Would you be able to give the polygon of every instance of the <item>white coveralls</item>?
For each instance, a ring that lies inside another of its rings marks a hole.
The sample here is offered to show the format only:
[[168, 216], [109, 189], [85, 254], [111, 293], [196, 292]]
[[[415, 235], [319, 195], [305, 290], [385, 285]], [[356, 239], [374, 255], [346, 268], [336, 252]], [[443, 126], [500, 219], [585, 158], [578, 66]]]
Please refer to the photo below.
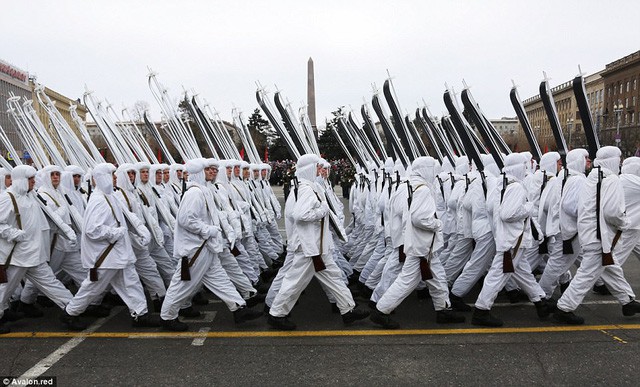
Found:
[[[33, 190], [29, 190], [29, 178], [35, 177], [36, 172], [33, 167], [20, 165], [14, 168], [11, 173], [13, 185], [0, 195], [0, 263], [4, 265], [11, 252], [11, 261], [7, 269], [7, 283], [0, 284], [0, 319], [4, 315], [4, 311], [8, 308], [9, 299], [24, 278], [28, 279], [37, 289], [49, 298], [61, 308], [65, 307], [73, 296], [55, 276], [51, 268], [47, 263], [50, 245], [49, 234], [49, 224], [38, 203]], [[16, 201], [21, 220], [21, 228], [18, 224], [10, 194], [14, 196]]]

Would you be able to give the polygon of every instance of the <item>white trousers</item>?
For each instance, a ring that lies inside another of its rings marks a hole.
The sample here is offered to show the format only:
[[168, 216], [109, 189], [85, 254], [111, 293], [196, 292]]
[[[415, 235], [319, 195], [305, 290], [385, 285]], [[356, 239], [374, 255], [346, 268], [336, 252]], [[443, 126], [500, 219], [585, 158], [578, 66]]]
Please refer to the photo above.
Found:
[[293, 261], [294, 251], [288, 250], [282, 267], [278, 271], [278, 272], [271, 284], [265, 299], [265, 304], [270, 308], [276, 296], [280, 290], [285, 275], [291, 267]]
[[[80, 251], [64, 252], [54, 248], [50, 258], [49, 265], [56, 276], [58, 276], [63, 271], [71, 277], [75, 284], [79, 287], [88, 274], [88, 270], [83, 267], [80, 258]], [[36, 287], [31, 281], [27, 280], [21, 294], [20, 299], [23, 303], [32, 304], [36, 302], [39, 293]]]
[[[393, 283], [379, 300], [376, 307], [381, 312], [387, 314], [391, 313], [418, 285], [422, 281], [420, 266], [421, 257], [407, 256], [401, 271]], [[450, 307], [449, 295], [444, 268], [437, 257], [433, 257], [430, 261], [430, 267], [433, 278], [426, 281], [430, 293], [432, 297], [434, 308], [437, 311], [443, 310]]]
[[147, 305], [142, 286], [140, 280], [133, 264], [130, 264], [121, 269], [98, 269], [98, 281], [91, 281], [87, 276], [76, 294], [66, 307], [66, 312], [72, 316], [77, 316], [84, 312], [90, 304], [103, 295], [109, 285], [113, 288], [129, 308], [132, 317], [143, 315], [147, 313]]
[[547, 262], [539, 283], [546, 295], [547, 300], [552, 297], [557, 286], [569, 282], [571, 276], [569, 271], [570, 267], [576, 263], [580, 255], [580, 247], [579, 238], [576, 236], [572, 242], [573, 254], [563, 254], [563, 242], [561, 234], [558, 234], [549, 239], [548, 244], [549, 253]]
[[349, 290], [341, 278], [341, 272], [331, 257], [325, 254], [322, 257], [326, 269], [316, 272], [311, 258], [304, 255], [303, 251], [297, 250], [294, 254], [291, 260], [291, 265], [282, 279], [281, 287], [274, 300], [270, 310], [270, 314], [275, 317], [283, 317], [289, 314], [302, 292], [314, 276], [333, 296], [342, 315], [349, 312], [355, 307], [355, 303]]
[[33, 267], [22, 267], [9, 265], [7, 269], [7, 283], [0, 284], [0, 319], [4, 314], [4, 310], [8, 309], [10, 297], [13, 295], [15, 289], [20, 285], [20, 281], [25, 278], [31, 282], [36, 288], [54, 302], [61, 308], [65, 307], [73, 297], [71, 293], [55, 276], [50, 266], [45, 262]]
[[148, 246], [148, 252], [151, 257], [155, 262], [157, 266], [157, 269], [160, 274], [164, 283], [165, 287], [168, 287], [172, 277], [177, 267], [176, 260], [171, 257], [164, 248], [159, 245], [152, 239]]
[[521, 248], [512, 260], [514, 268], [514, 273], [503, 273], [503, 252], [497, 252], [494, 257], [493, 261], [484, 281], [482, 289], [475, 304], [476, 309], [485, 310], [490, 310], [498, 293], [505, 285], [509, 279], [513, 279], [516, 284], [524, 291], [532, 302], [537, 302], [546, 296], [544, 292], [536, 281], [532, 273], [528, 262], [524, 257], [524, 252]]
[[388, 257], [379, 282], [372, 293], [371, 300], [377, 303], [382, 296], [396, 279], [402, 269], [403, 264], [399, 260], [399, 248], [394, 248], [392, 252]]
[[259, 262], [264, 260], [259, 250], [254, 237], [250, 236], [241, 239], [241, 243], [237, 244], [237, 246], [241, 253], [236, 259], [240, 268], [253, 284], [258, 281], [260, 272], [260, 266]]
[[257, 293], [256, 289], [252, 285], [250, 280], [243, 272], [238, 264], [237, 258], [233, 256], [227, 248], [226, 248], [218, 255], [222, 266], [233, 284], [244, 299], [246, 299]]
[[183, 281], [181, 278], [181, 272], [180, 267], [175, 271], [163, 303], [160, 316], [164, 320], [172, 320], [178, 317], [179, 311], [192, 296], [200, 289], [200, 285], [203, 284], [225, 303], [232, 312], [246, 305], [246, 303], [236, 289], [222, 266], [218, 255], [211, 252], [206, 248], [203, 248], [190, 270], [191, 281]]
[[448, 283], [453, 284], [455, 280], [461, 272], [466, 264], [469, 260], [473, 251], [473, 238], [465, 238], [462, 234], [458, 234], [456, 238], [456, 242], [451, 251], [449, 257], [443, 265]]
[[280, 254], [283, 250], [283, 240], [282, 236], [279, 231], [278, 226], [276, 220], [272, 223], [266, 223], [266, 229], [270, 235], [272, 243], [274, 247], [276, 253]]
[[147, 249], [138, 249], [134, 248], [133, 250], [136, 257], [136, 261], [134, 266], [136, 271], [149, 292], [152, 299], [159, 299], [165, 296], [166, 292], [166, 285], [158, 269], [158, 265], [151, 257]]
[[468, 293], [484, 274], [488, 271], [496, 251], [495, 242], [492, 232], [489, 232], [475, 240], [476, 244], [470, 258], [462, 270], [462, 272], [455, 280], [451, 289], [451, 294], [459, 297], [463, 297]]
[[451, 253], [456, 245], [458, 238], [459, 234], [455, 233], [450, 234], [445, 234], [443, 238], [446, 238], [447, 242], [446, 246], [439, 252], [439, 258], [442, 265], [445, 265], [451, 254]]
[[351, 262], [354, 270], [360, 272], [363, 270], [366, 264], [373, 254], [376, 247], [379, 241], [378, 235], [372, 232], [370, 237], [368, 238], [366, 243], [358, 256], [356, 261], [352, 260]]
[[369, 275], [365, 284], [369, 289], [375, 289], [381, 280], [383, 271], [389, 256], [393, 253], [393, 249], [391, 243], [391, 239], [387, 238], [384, 254], [378, 262], [373, 270]]
[[623, 305], [635, 300], [635, 295], [631, 287], [625, 278], [622, 268], [617, 260], [620, 246], [616, 246], [613, 253], [614, 265], [602, 266], [602, 251], [600, 243], [583, 246], [582, 261], [576, 273], [569, 286], [558, 301], [557, 305], [558, 309], [567, 312], [573, 312], [582, 302], [587, 293], [592, 289], [598, 278], [602, 277], [613, 296]]
[[367, 261], [361, 272], [359, 279], [361, 283], [366, 283], [370, 275], [376, 267], [378, 263], [384, 256], [386, 249], [386, 243], [384, 235], [384, 231], [381, 231], [376, 237], [377, 242], [373, 252], [369, 259]]

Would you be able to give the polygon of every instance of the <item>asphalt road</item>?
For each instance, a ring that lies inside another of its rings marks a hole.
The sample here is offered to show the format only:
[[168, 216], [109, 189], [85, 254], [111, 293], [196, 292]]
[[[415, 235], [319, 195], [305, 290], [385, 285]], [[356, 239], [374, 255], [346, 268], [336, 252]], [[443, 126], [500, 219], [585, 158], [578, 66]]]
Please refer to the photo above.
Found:
[[[58, 321], [58, 308], [45, 308], [45, 318], [18, 321], [10, 324], [12, 334], [0, 336], [0, 386], [4, 376], [38, 375], [55, 376], [59, 386], [116, 385], [254, 385], [258, 386], [321, 385], [609, 385], [637, 385], [636, 369], [639, 362], [640, 316], [622, 317], [621, 307], [610, 296], [589, 295], [577, 312], [586, 318], [586, 326], [568, 327], [537, 319], [532, 303], [510, 304], [500, 296], [493, 312], [505, 320], [505, 327], [497, 329], [477, 328], [468, 322], [451, 326], [436, 324], [432, 303], [412, 295], [397, 309], [394, 318], [402, 324], [399, 331], [382, 331], [366, 319], [346, 328], [338, 315], [333, 313], [317, 282], [313, 280], [292, 312], [292, 320], [298, 324], [298, 331], [280, 333], [269, 328], [264, 318], [235, 326], [231, 313], [211, 294], [211, 304], [200, 308], [207, 313], [203, 320], [189, 322], [191, 330], [183, 334], [163, 332], [158, 329], [133, 329], [123, 307], [117, 307], [107, 319], [86, 319], [92, 326], [83, 333], [65, 332]], [[625, 272], [636, 292], [640, 292], [640, 261], [633, 255], [625, 265]], [[479, 291], [477, 287], [467, 301], [472, 301]]]

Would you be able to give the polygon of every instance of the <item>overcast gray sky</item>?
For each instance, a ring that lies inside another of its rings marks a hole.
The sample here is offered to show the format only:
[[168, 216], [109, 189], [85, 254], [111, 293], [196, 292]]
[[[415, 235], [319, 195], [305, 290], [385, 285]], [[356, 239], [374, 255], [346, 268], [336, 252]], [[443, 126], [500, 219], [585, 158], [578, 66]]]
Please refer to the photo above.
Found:
[[37, 75], [40, 82], [70, 97], [81, 97], [85, 83], [101, 99], [106, 98], [116, 106], [131, 106], [138, 100], [149, 101], [155, 119], [159, 119], [159, 109], [147, 86], [147, 65], [156, 71], [171, 95], [177, 98], [184, 87], [194, 89], [220, 111], [223, 119], [230, 119], [232, 106], [240, 107], [247, 115], [258, 106], [255, 99], [256, 80], [273, 92], [276, 85], [297, 109], [306, 98], [306, 68], [308, 57], [314, 58], [318, 124], [340, 105], [350, 105], [357, 110], [365, 98], [370, 103], [373, 83], [381, 87], [390, 70], [402, 108], [412, 113], [423, 98], [437, 116], [445, 110], [442, 98], [445, 81], [459, 92], [465, 79], [478, 103], [488, 117], [515, 116], [508, 97], [512, 78], [517, 82], [522, 99], [535, 95], [544, 69], [554, 86], [575, 77], [579, 64], [587, 75], [600, 70], [608, 63], [640, 49], [640, 1], [381, 1], [377, 0], [357, 1], [266, 1], [130, 0], [86, 1], [72, 0], [42, 1], [22, 0], [2, 3], [0, 15], [0, 58]]

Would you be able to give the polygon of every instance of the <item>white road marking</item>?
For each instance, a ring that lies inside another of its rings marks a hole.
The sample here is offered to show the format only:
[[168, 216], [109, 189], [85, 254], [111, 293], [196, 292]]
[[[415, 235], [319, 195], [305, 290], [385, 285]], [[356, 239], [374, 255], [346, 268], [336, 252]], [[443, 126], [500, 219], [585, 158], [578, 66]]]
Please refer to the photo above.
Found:
[[[80, 337], [75, 337], [68, 341], [28, 370], [23, 374], [19, 378], [32, 379], [40, 376], [52, 367], [57, 362], [74, 348], [86, 339], [86, 336], [78, 336]], [[93, 324], [79, 334], [90, 334], [95, 332], [109, 320], [124, 309], [123, 305], [113, 308], [113, 309], [108, 317], [98, 319]]]
[[193, 346], [202, 346], [207, 338], [207, 334], [210, 330], [210, 328], [209, 327], [206, 327], [199, 329], [199, 333], [203, 335], [194, 339], [193, 340], [191, 344]]

